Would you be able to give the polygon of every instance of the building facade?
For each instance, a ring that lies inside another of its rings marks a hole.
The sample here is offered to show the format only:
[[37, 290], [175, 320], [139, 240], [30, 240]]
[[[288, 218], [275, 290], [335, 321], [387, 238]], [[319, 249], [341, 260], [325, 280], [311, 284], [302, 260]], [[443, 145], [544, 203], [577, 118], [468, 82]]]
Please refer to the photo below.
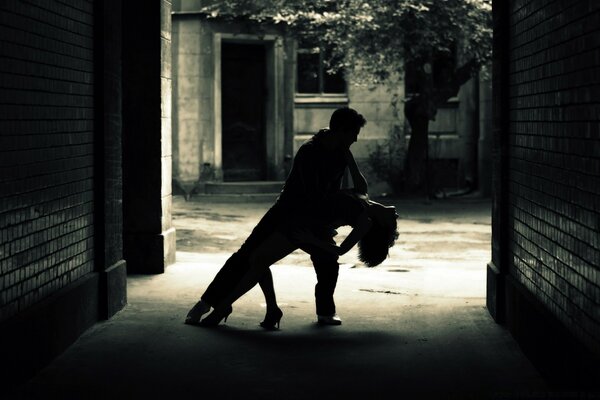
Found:
[[[203, 1], [176, 1], [173, 5], [173, 183], [176, 188], [186, 193], [203, 190], [202, 185], [207, 182], [262, 181], [283, 181], [288, 174], [293, 156], [300, 145], [321, 128], [327, 127], [331, 113], [338, 107], [347, 106], [357, 109], [369, 121], [352, 149], [370, 184], [372, 193], [379, 194], [391, 191], [388, 185], [373, 169], [368, 157], [379, 146], [384, 146], [393, 133], [400, 131], [401, 148], [406, 149], [409, 138], [403, 112], [404, 84], [384, 85], [360, 85], [340, 73], [329, 75], [323, 63], [323, 54], [295, 40], [285, 33], [285, 27], [245, 22], [220, 21], [201, 12]], [[481, 114], [481, 124], [472, 124], [473, 112], [479, 112], [480, 88], [472, 80], [462, 90], [460, 94], [441, 107], [430, 128], [430, 156], [440, 167], [440, 186], [457, 188], [465, 181], [459, 178], [459, 165], [465, 153], [477, 151], [479, 136], [482, 142], [481, 157], [489, 157], [489, 116]], [[489, 110], [489, 90], [481, 93], [482, 110]], [[489, 171], [489, 164], [483, 162], [481, 167]], [[467, 142], [474, 139], [476, 143], [469, 148]]]

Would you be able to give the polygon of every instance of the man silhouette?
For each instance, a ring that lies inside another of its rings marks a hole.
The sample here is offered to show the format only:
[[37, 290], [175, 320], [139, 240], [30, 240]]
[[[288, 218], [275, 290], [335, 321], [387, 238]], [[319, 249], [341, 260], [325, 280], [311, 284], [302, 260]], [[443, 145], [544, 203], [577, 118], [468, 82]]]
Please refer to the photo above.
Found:
[[[247, 261], [252, 251], [258, 247], [262, 241], [284, 224], [305, 218], [318, 219], [323, 218], [325, 198], [340, 189], [345, 170], [348, 166], [352, 172], [354, 188], [361, 192], [367, 193], [367, 182], [359, 170], [349, 148], [356, 141], [361, 128], [365, 125], [366, 119], [352, 108], [345, 107], [335, 110], [331, 117], [329, 128], [321, 130], [300, 147], [295, 157], [291, 171], [276, 202], [262, 218], [239, 250], [232, 255], [217, 274], [199, 301], [189, 313], [186, 322], [194, 322], [212, 306], [216, 307], [241, 279], [248, 269]], [[315, 294], [317, 321], [322, 324], [333, 325], [340, 325], [342, 321], [337, 314], [333, 297], [339, 272], [338, 256], [317, 248], [311, 248], [310, 254], [317, 276]], [[334, 243], [333, 236], [337, 233], [332, 229], [325, 227], [312, 233], [321, 239]], [[269, 305], [266, 288], [272, 287], [272, 275], [268, 271], [259, 282]]]

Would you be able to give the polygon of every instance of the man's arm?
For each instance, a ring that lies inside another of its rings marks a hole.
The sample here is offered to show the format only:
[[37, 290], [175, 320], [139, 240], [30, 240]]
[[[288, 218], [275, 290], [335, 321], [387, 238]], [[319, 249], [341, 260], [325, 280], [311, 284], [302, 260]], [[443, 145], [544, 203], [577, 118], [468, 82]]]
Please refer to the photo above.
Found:
[[353, 183], [355, 190], [361, 193], [366, 194], [368, 193], [368, 184], [364, 176], [360, 171], [356, 162], [350, 150], [348, 149], [345, 154], [346, 160]]

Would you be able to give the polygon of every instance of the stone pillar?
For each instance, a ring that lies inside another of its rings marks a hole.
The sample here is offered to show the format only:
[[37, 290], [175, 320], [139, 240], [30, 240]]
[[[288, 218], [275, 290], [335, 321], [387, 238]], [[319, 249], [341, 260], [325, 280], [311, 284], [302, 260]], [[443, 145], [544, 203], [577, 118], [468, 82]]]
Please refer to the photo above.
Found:
[[212, 64], [213, 60], [211, 45], [207, 40], [212, 40], [212, 34], [203, 32], [200, 17], [174, 13], [172, 23], [173, 27], [172, 32], [173, 62], [172, 61], [173, 81], [172, 125], [173, 133], [173, 188], [186, 196], [198, 188], [201, 177], [205, 181], [211, 178], [209, 172], [210, 168], [202, 168], [203, 163], [209, 163], [212, 167], [213, 159], [205, 150], [214, 133], [210, 128], [211, 120], [212, 106], [209, 107], [212, 89], [208, 83], [212, 84]]
[[127, 301], [126, 282], [126, 265], [123, 254], [122, 163], [122, 78], [121, 51], [121, 0], [103, 0], [95, 3], [95, 64], [97, 72], [96, 77], [96, 94], [95, 157], [95, 241], [96, 245], [95, 258], [100, 280], [99, 303], [99, 318], [109, 318], [124, 307]]
[[124, 251], [128, 273], [163, 273], [165, 266], [175, 262], [175, 233], [171, 219], [171, 171], [172, 167], [171, 144], [171, 5], [169, 0], [128, 0], [123, 2], [123, 167]]
[[[479, 132], [478, 155], [478, 189], [481, 195], [485, 197], [491, 196], [492, 190], [491, 184], [492, 162], [491, 156], [492, 146], [492, 92], [491, 81], [487, 77], [484, 79], [480, 79], [479, 90]], [[489, 68], [487, 68], [490, 74]]]

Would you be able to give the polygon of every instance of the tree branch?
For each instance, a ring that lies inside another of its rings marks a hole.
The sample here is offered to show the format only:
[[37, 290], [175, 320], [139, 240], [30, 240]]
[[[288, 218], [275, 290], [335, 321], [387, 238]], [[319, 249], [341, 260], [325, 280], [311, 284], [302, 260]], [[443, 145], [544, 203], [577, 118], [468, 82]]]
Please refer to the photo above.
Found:
[[474, 76], [481, 66], [481, 62], [476, 59], [471, 59], [462, 66], [455, 70], [450, 81], [445, 85], [437, 90], [434, 96], [436, 104], [444, 104], [450, 97], [456, 96], [461, 86]]

